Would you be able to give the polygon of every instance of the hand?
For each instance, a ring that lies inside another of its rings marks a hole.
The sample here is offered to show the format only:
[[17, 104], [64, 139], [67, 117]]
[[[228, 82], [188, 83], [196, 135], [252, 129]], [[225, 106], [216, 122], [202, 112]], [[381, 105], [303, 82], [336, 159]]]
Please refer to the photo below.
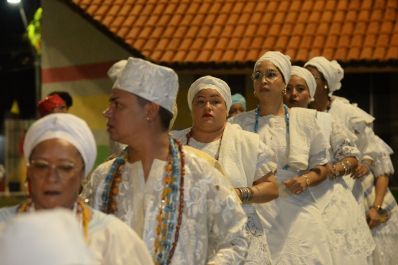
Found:
[[366, 215], [367, 216], [367, 220], [368, 226], [372, 229], [381, 223], [380, 221], [381, 217], [378, 212], [375, 208], [370, 208], [372, 209], [369, 209]]
[[368, 175], [370, 171], [369, 169], [369, 165], [365, 163], [360, 163], [357, 168], [351, 175], [352, 178], [357, 179], [362, 177]]
[[294, 194], [301, 194], [307, 187], [306, 181], [304, 177], [300, 176], [296, 176], [292, 178], [283, 182], [287, 189]]

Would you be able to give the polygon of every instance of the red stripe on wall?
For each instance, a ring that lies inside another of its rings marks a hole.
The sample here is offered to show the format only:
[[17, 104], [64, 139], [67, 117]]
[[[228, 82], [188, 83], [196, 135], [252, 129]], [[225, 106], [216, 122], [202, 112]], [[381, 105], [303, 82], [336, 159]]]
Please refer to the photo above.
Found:
[[64, 82], [84, 80], [88, 80], [106, 78], [108, 69], [115, 63], [113, 62], [100, 62], [102, 63], [84, 64], [65, 67], [56, 67], [52, 68], [42, 69], [41, 73], [42, 75], [42, 83], [44, 84], [60, 82]]

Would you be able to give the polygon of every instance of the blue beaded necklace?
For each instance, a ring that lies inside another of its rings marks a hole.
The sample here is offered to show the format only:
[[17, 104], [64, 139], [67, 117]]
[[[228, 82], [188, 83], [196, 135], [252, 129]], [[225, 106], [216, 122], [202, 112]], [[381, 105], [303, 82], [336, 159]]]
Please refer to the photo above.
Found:
[[[288, 108], [286, 104], [283, 105], [284, 109], [284, 112], [286, 128], [286, 134], [288, 135], [290, 131], [289, 124], [289, 113]], [[255, 117], [254, 132], [257, 133], [258, 133], [260, 111], [260, 107], [258, 104], [257, 107], [255, 111]]]
[[[284, 114], [286, 127], [286, 136], [288, 136], [290, 132], [289, 121], [289, 113], [288, 108], [286, 104], [283, 105], [285, 114], [284, 112]], [[254, 132], [257, 133], [258, 133], [260, 111], [260, 107], [258, 104], [257, 107], [255, 111], [255, 117]], [[283, 166], [283, 169], [287, 170], [290, 167], [286, 164], [287, 165]]]

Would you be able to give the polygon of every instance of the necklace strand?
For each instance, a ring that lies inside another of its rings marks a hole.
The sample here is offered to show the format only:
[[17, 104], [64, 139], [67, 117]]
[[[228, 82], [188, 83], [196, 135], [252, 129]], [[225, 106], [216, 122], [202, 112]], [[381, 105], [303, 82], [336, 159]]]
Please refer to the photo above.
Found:
[[[284, 104], [283, 106], [284, 108], [284, 113], [286, 128], [286, 134], [287, 136], [290, 132], [289, 123], [289, 113], [287, 105]], [[258, 104], [255, 111], [255, 117], [254, 132], [257, 133], [258, 133], [259, 127], [260, 107]]]
[[[217, 151], [214, 157], [216, 161], [217, 160], [218, 161], [219, 159], [221, 147], [223, 136], [224, 130], [223, 130], [220, 138], [218, 146]], [[189, 147], [190, 140], [193, 136], [192, 135], [192, 128], [186, 135], [186, 145], [188, 145]]]
[[[184, 186], [185, 164], [184, 154], [182, 150], [182, 144], [176, 140], [169, 137], [169, 150], [168, 161], [165, 167], [165, 173], [163, 179], [164, 188], [161, 193], [161, 202], [156, 220], [158, 225], [155, 230], [156, 236], [154, 243], [154, 254], [153, 256], [155, 264], [163, 265], [170, 264], [172, 258], [178, 241], [180, 228], [182, 221], [182, 215], [184, 207]], [[127, 160], [127, 148], [123, 153], [115, 159], [105, 179], [104, 190], [102, 194], [102, 210], [108, 213], [115, 213], [117, 210], [117, 203], [116, 199], [119, 192], [119, 186], [122, 181], [122, 173]]]
[[[90, 219], [91, 221], [91, 212], [88, 206], [84, 203], [82, 199], [78, 198], [76, 204], [77, 202], [77, 216], [81, 216], [81, 220], [83, 229], [83, 233], [86, 243], [90, 242], [89, 241], [89, 228], [88, 230]], [[24, 213], [28, 212], [30, 208], [33, 204], [31, 200], [29, 199], [20, 204], [17, 209], [17, 213]]]

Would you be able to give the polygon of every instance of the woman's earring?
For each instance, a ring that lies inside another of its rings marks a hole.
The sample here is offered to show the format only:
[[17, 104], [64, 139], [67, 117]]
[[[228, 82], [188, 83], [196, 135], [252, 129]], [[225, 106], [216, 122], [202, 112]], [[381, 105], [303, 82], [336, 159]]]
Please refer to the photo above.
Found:
[[326, 90], [328, 89], [328, 88], [326, 84], [324, 86], [325, 91]]
[[285, 86], [282, 90], [282, 94], [285, 95], [287, 94], [287, 91]]
[[150, 119], [147, 115], [146, 119], [149, 123]]

